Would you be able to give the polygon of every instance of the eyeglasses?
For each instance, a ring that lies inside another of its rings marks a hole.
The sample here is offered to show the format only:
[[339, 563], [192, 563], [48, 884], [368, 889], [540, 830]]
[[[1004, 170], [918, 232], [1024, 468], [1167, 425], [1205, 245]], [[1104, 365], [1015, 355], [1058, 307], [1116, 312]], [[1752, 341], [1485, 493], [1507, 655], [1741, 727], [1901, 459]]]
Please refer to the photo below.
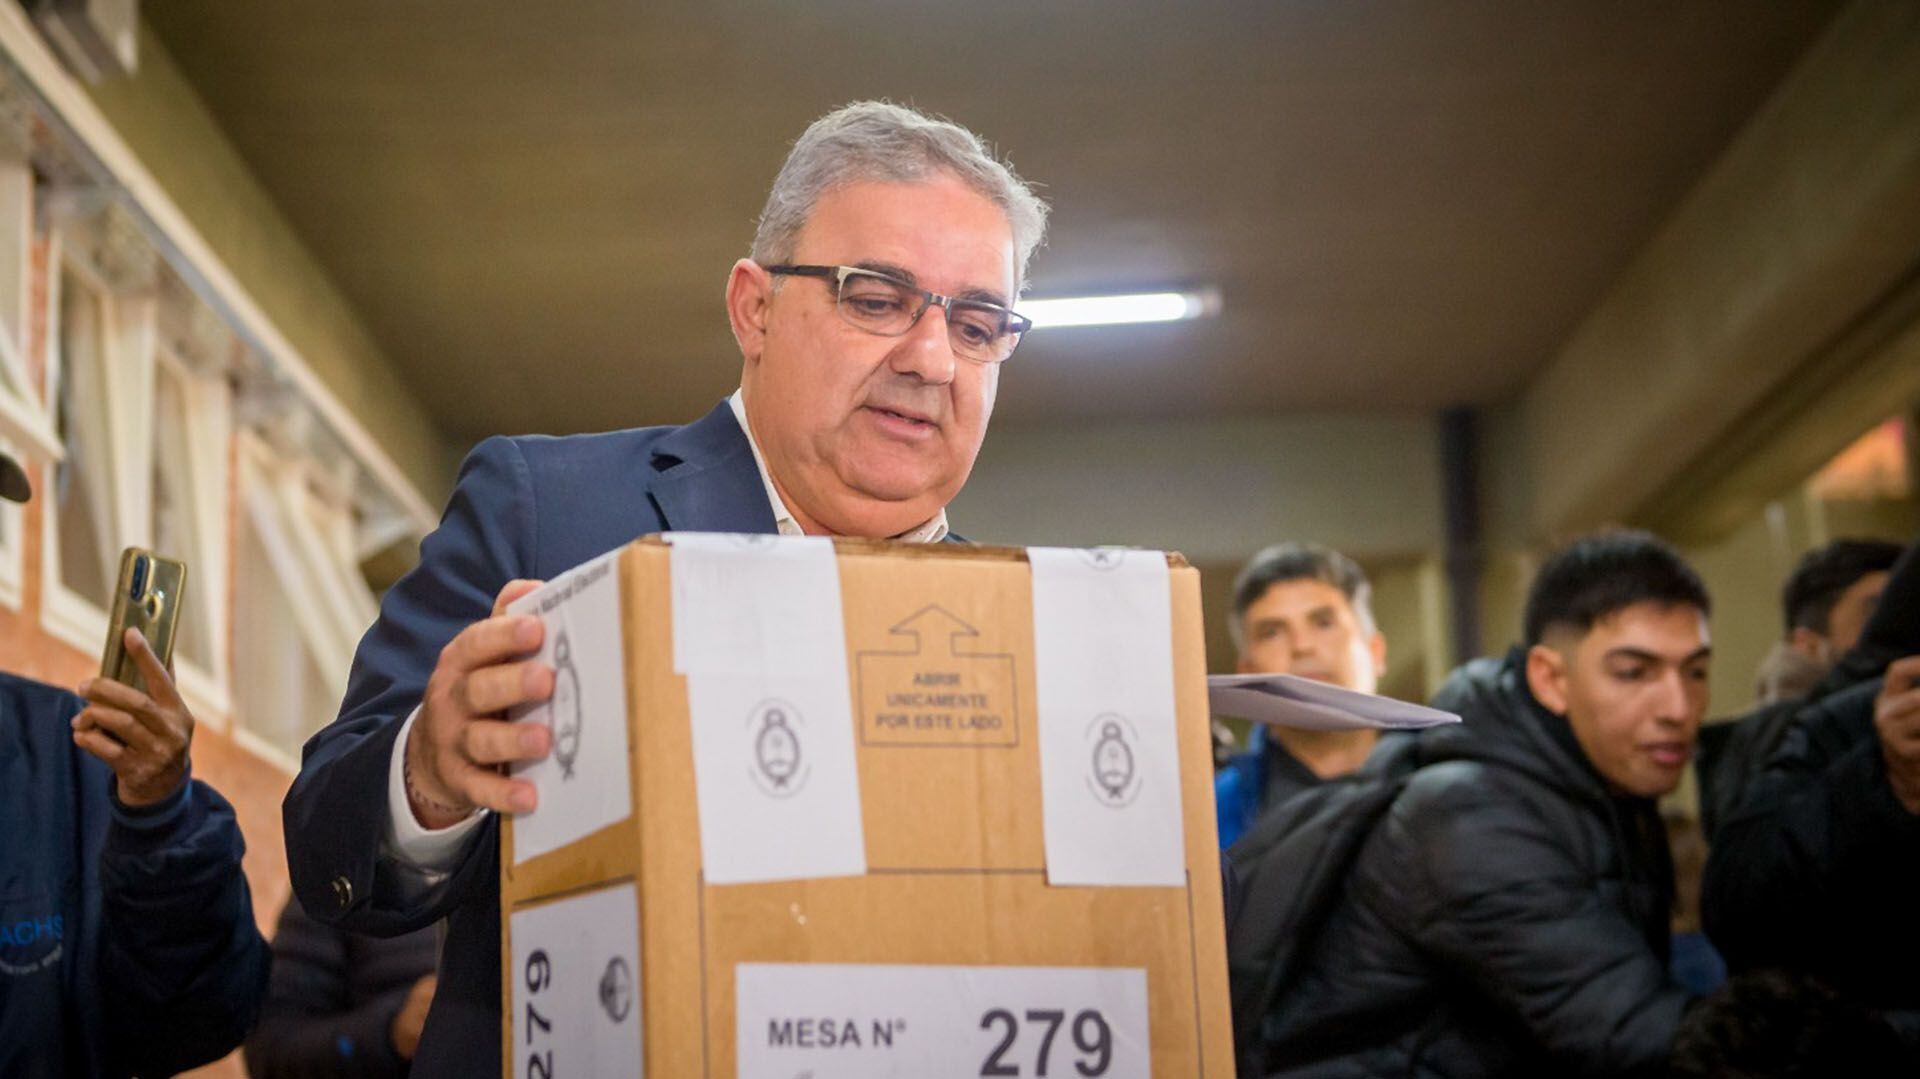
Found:
[[944, 308], [951, 347], [956, 355], [980, 363], [999, 363], [1009, 357], [1032, 322], [1000, 304], [941, 295], [882, 273], [852, 266], [798, 265], [771, 265], [763, 268], [771, 274], [820, 278], [835, 290], [837, 311], [844, 322], [878, 336], [897, 337], [907, 334], [930, 307], [937, 306]]

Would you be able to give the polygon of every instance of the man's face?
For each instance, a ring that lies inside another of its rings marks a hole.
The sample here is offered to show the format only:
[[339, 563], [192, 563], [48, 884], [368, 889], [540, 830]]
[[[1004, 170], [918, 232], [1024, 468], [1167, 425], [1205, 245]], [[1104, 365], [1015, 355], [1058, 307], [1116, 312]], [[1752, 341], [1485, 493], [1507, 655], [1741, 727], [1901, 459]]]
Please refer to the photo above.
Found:
[[1367, 632], [1345, 594], [1338, 587], [1316, 579], [1297, 579], [1275, 583], [1247, 608], [1242, 618], [1243, 643], [1238, 667], [1242, 673], [1292, 674], [1372, 694], [1385, 667], [1385, 639], [1377, 632]]
[[[898, 535], [932, 518], [962, 488], [977, 455], [994, 403], [999, 368], [957, 357], [951, 348], [945, 311], [931, 307], [904, 337], [880, 337], [846, 323], [836, 311], [833, 283], [804, 277], [773, 280], [755, 263], [742, 259], [729, 282], [728, 306], [745, 361], [742, 375], [748, 418], [776, 487], [805, 530], [864, 536]], [[1008, 219], [1000, 209], [955, 178], [940, 176], [919, 183], [854, 183], [833, 189], [819, 199], [795, 245], [793, 264], [861, 265], [938, 292], [1011, 306], [1015, 284], [1015, 248]]]
[[1547, 641], [1529, 650], [1527, 675], [1535, 697], [1550, 710], [1566, 716], [1581, 747], [1600, 775], [1617, 791], [1640, 797], [1660, 797], [1678, 786], [1691, 759], [1697, 732], [1708, 705], [1709, 641], [1705, 615], [1694, 606], [1640, 602], [1621, 609], [1597, 621], [1584, 635], [1571, 630], [1549, 632]]
[[1865, 574], [1846, 589], [1836, 601], [1829, 616], [1827, 639], [1830, 650], [1830, 660], [1836, 660], [1857, 643], [1867, 622], [1876, 609], [1890, 575], [1888, 571], [1876, 571]]

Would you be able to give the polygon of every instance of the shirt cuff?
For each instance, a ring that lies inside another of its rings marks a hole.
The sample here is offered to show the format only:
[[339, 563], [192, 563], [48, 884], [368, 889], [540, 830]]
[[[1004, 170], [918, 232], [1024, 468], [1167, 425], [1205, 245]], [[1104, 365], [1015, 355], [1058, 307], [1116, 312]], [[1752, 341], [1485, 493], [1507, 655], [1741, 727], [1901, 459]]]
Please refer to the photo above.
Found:
[[404, 767], [405, 754], [411, 728], [420, 713], [417, 706], [404, 722], [394, 746], [389, 772], [389, 821], [386, 836], [386, 846], [393, 855], [411, 867], [426, 873], [444, 874], [456, 867], [482, 821], [485, 811], [477, 810], [458, 823], [439, 829], [427, 829], [418, 822], [412, 810], [406, 789]]

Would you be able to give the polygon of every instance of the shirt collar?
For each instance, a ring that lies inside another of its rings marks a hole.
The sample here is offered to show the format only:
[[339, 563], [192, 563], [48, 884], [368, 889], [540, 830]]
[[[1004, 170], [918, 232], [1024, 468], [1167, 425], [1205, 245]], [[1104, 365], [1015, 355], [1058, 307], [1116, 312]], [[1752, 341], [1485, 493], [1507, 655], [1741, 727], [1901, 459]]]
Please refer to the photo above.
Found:
[[[742, 389], [737, 389], [727, 398], [733, 414], [748, 442], [775, 520], [777, 532], [785, 536], [798, 536], [803, 534], [803, 530], [786, 505], [773, 483], [764, 458], [748, 422]], [[943, 541], [949, 532], [947, 512], [942, 508], [929, 521], [891, 538], [902, 541], [917, 543], [931, 543]]]

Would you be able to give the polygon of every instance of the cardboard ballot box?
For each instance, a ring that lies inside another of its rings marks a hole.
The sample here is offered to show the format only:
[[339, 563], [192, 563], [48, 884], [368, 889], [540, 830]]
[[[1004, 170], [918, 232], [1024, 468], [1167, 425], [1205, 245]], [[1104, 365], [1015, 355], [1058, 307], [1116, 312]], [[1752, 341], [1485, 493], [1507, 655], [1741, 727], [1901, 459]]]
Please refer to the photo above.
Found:
[[1227, 1076], [1233, 1074], [1198, 577], [1177, 555], [777, 539], [771, 537], [646, 537], [522, 599], [548, 623], [542, 657], [557, 670], [554, 700], [518, 718], [554, 725], [554, 755], [524, 771], [540, 788], [541, 808], [502, 827], [503, 1053], [510, 1076]]

